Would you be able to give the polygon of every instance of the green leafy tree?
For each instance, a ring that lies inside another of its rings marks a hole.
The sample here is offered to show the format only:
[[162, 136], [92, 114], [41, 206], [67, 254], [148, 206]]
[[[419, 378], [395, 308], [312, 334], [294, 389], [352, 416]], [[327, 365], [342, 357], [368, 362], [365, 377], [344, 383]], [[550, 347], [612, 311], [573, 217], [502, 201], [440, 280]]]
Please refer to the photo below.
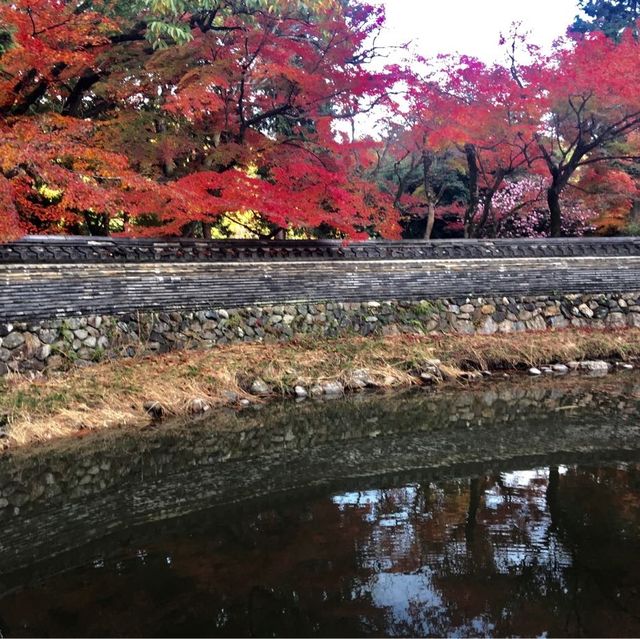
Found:
[[595, 31], [602, 31], [614, 39], [618, 39], [625, 28], [632, 26], [637, 36], [638, 32], [636, 23], [640, 16], [640, 0], [580, 0], [579, 6], [584, 15], [577, 16], [571, 30], [580, 33], [585, 33]]

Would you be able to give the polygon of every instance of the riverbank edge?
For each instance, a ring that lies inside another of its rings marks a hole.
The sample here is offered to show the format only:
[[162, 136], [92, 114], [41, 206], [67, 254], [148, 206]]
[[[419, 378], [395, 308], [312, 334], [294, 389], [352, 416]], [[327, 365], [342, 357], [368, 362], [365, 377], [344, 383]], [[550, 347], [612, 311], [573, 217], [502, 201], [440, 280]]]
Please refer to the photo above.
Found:
[[529, 371], [532, 376], [575, 374], [584, 371], [590, 374], [605, 374], [616, 367], [631, 367], [640, 356], [640, 328], [612, 330], [574, 329], [499, 335], [406, 335], [383, 337], [347, 337], [335, 339], [298, 338], [284, 344], [231, 344], [198, 351], [185, 351], [104, 362], [91, 367], [33, 379], [16, 374], [0, 379], [0, 443], [5, 450], [62, 437], [75, 437], [108, 428], [140, 428], [169, 419], [208, 414], [223, 407], [240, 409], [285, 398], [308, 401], [370, 390], [382, 391], [417, 386], [429, 389], [480, 382], [483, 378]]

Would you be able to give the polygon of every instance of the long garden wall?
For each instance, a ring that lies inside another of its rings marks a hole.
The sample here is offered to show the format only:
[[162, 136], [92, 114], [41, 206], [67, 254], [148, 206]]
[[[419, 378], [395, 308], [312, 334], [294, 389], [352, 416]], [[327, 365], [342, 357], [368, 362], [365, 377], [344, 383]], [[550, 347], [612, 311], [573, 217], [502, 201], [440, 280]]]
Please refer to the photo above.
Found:
[[17, 243], [0, 245], [0, 372], [58, 369], [73, 363], [85, 365], [107, 356], [207, 346], [226, 342], [287, 339], [296, 334], [328, 335], [442, 331], [495, 333], [576, 326], [609, 327], [640, 326], [640, 239], [533, 240], [339, 243], [335, 242], [262, 242], [144, 241], [101, 239], [30, 238]]

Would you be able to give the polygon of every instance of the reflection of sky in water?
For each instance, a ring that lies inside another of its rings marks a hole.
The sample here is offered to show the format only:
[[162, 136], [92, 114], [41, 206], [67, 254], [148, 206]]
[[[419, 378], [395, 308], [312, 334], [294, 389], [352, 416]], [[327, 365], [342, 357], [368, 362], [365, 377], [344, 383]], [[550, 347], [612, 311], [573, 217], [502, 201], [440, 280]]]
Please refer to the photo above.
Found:
[[[422, 613], [422, 617], [430, 618], [439, 615], [445, 603], [442, 597], [432, 583], [431, 575], [425, 574], [382, 573], [375, 576], [367, 586], [376, 607], [386, 608], [391, 618], [391, 622], [395, 625], [411, 618], [411, 608], [417, 601]], [[421, 634], [426, 635], [430, 634], [430, 627], [422, 622], [416, 630], [420, 630]]]
[[431, 575], [427, 574], [396, 574], [384, 573], [375, 576], [368, 586], [377, 604], [381, 606], [391, 608], [398, 617], [402, 617], [408, 613], [409, 602], [414, 599], [418, 599], [422, 606], [437, 608], [442, 606], [444, 602], [441, 596], [434, 588], [432, 584]]
[[[413, 632], [426, 636], [434, 633], [438, 627], [447, 626], [447, 603], [433, 583], [431, 573], [414, 574], [384, 573], [375, 576], [367, 586], [374, 603], [378, 607], [387, 609], [390, 619], [391, 627], [402, 627], [404, 623], [409, 623]], [[482, 616], [477, 616], [449, 636], [462, 637], [480, 635], [490, 635], [495, 625]]]
[[[485, 482], [481, 490], [474, 529], [490, 546], [489, 555], [479, 559], [474, 557], [474, 542], [468, 538], [467, 524], [470, 483], [466, 480], [448, 482], [446, 489], [431, 483], [422, 489], [417, 483], [394, 489], [343, 493], [332, 498], [342, 513], [355, 509], [363, 521], [371, 525], [371, 532], [363, 547], [358, 548], [360, 564], [374, 571], [372, 577], [353, 591], [354, 598], [370, 596], [375, 606], [386, 610], [392, 626], [400, 627], [407, 624], [415, 631], [431, 635], [450, 613], [446, 604], [447, 598], [434, 581], [434, 576], [444, 567], [455, 574], [463, 574], [487, 561], [493, 573], [508, 575], [534, 565], [551, 571], [563, 583], [562, 569], [571, 565], [571, 557], [553, 532], [547, 494], [551, 472], [549, 468], [532, 470], [505, 472]], [[490, 635], [495, 627], [488, 619], [479, 616], [468, 620], [451, 636]], [[560, 476], [565, 475], [569, 468], [561, 466], [557, 470]], [[440, 520], [440, 528], [423, 528]]]

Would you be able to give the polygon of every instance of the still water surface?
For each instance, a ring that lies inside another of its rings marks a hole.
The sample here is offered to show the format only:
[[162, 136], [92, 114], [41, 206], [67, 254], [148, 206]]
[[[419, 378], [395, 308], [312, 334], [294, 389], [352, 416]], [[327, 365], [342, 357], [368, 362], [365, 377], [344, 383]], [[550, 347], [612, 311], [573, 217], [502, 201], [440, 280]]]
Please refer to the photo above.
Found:
[[[629, 445], [625, 450], [550, 453], [527, 459], [454, 465], [447, 472], [409, 471], [295, 489], [233, 505], [219, 506], [122, 530], [115, 539], [97, 537], [79, 553], [68, 553], [66, 562], [29, 568], [0, 580], [0, 626], [3, 636], [474, 636], [640, 636], [640, 455]], [[611, 413], [598, 417], [613, 420], [623, 407], [614, 400]], [[634, 416], [627, 402], [623, 410]]]

